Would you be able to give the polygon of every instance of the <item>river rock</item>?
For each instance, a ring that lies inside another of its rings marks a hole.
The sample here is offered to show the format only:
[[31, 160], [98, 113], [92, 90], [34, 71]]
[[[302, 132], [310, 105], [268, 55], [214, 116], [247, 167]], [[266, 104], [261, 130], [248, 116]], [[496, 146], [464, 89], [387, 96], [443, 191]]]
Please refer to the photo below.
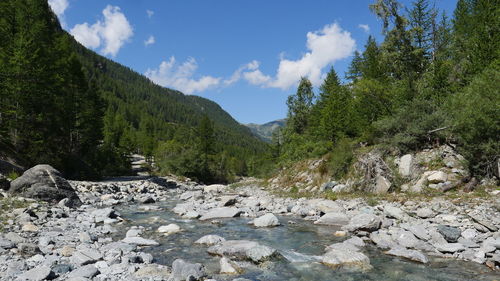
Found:
[[465, 248], [462, 244], [458, 243], [437, 243], [439, 244], [434, 244], [434, 247], [439, 251], [443, 253], [453, 253], [463, 251], [465, 250]]
[[168, 281], [181, 281], [202, 280], [206, 275], [204, 266], [198, 263], [195, 264], [187, 262], [182, 259], [176, 259], [172, 264], [172, 271]]
[[435, 213], [429, 208], [424, 208], [426, 207], [418, 209], [416, 215], [421, 218], [431, 218], [435, 216]]
[[73, 268], [71, 265], [67, 264], [57, 264], [52, 268], [52, 272], [58, 276], [60, 276], [73, 270]]
[[22, 281], [26, 281], [24, 280], [30, 281], [34, 281], [49, 280], [54, 278], [55, 277], [50, 267], [46, 266], [39, 266], [24, 273], [18, 276], [17, 280]]
[[143, 229], [135, 227], [133, 227], [126, 232], [126, 237], [140, 237], [141, 233], [142, 235]]
[[28, 223], [24, 225], [23, 224], [22, 231], [27, 232], [38, 232], [39, 228], [35, 225], [31, 223]]
[[224, 238], [217, 235], [205, 235], [193, 243], [198, 244], [202, 244], [211, 246], [212, 245], [218, 244], [222, 242], [226, 241]]
[[474, 240], [479, 233], [474, 229], [469, 228], [461, 232], [461, 236], [466, 239], [470, 240]]
[[40, 254], [41, 252], [38, 246], [33, 243], [19, 243], [18, 245], [17, 243], [17, 248], [20, 254], [26, 256], [33, 256], [37, 254]]
[[322, 259], [322, 263], [328, 266], [332, 267], [336, 269], [338, 268], [342, 268], [354, 270], [361, 270], [363, 271], [371, 269], [370, 261], [368, 257], [362, 253], [346, 249], [338, 250], [340, 249], [332, 249], [325, 254]]
[[313, 204], [314, 208], [321, 212], [322, 213], [341, 213], [345, 211], [345, 209], [338, 203], [334, 201], [330, 200], [319, 200]]
[[102, 254], [98, 251], [94, 249], [88, 248], [84, 248], [73, 253], [71, 257], [71, 262], [74, 264], [79, 266], [84, 265], [95, 263], [97, 261], [102, 259], [103, 258]]
[[96, 276], [99, 272], [99, 271], [95, 265], [91, 264], [77, 268], [69, 273], [68, 278], [92, 278]]
[[181, 231], [181, 227], [176, 224], [171, 224], [164, 226], [160, 226], [157, 231], [157, 232], [162, 233], [165, 235], [170, 235]]
[[109, 208], [98, 209], [91, 212], [90, 215], [95, 218], [94, 219], [95, 222], [98, 223], [104, 222], [109, 219], [114, 219], [118, 217], [119, 215], [113, 208], [109, 207]]
[[272, 248], [265, 246], [253, 241], [241, 240], [228, 240], [211, 247], [207, 250], [210, 254], [222, 256], [226, 256], [230, 258], [241, 260], [250, 260], [258, 263], [268, 259], [272, 257], [276, 254], [276, 250]]
[[219, 218], [229, 218], [236, 217], [240, 215], [242, 211], [234, 207], [221, 207], [219, 208], [215, 208], [210, 210], [206, 213], [200, 217], [200, 220], [209, 220]]
[[426, 241], [430, 239], [430, 237], [426, 228], [426, 227], [421, 224], [411, 224], [408, 228], [409, 231], [418, 238]]
[[148, 265], [140, 268], [136, 271], [134, 275], [138, 278], [141, 279], [152, 279], [154, 280], [158, 279], [162, 279], [160, 280], [166, 279], [170, 276], [171, 272], [165, 267], [157, 265]]
[[229, 259], [225, 257], [222, 257], [220, 260], [220, 273], [223, 274], [238, 274], [240, 270], [238, 266], [233, 262]]
[[10, 186], [9, 193], [19, 195], [23, 197], [36, 199], [56, 204], [63, 199], [66, 198], [70, 199], [71, 201], [68, 205], [72, 207], [77, 207], [82, 205], [82, 203], [74, 190], [67, 180], [62, 177], [60, 172], [49, 165], [38, 165], [23, 173], [23, 175], [12, 181]]
[[392, 238], [393, 237], [384, 231], [378, 231], [376, 232], [372, 232], [369, 236], [373, 243], [374, 243], [380, 248], [385, 249], [389, 249], [395, 247], [397, 245]]
[[359, 231], [366, 231], [370, 232], [375, 231], [379, 229], [381, 224], [381, 221], [379, 217], [373, 214], [367, 214], [363, 213], [357, 215], [350, 219], [349, 224], [343, 227], [344, 228], [348, 231], [352, 232]]
[[191, 211], [189, 211], [183, 215], [182, 216], [183, 218], [188, 219], [196, 219], [200, 217], [200, 214], [197, 212], [193, 210]]
[[495, 232], [499, 230], [498, 227], [497, 227], [491, 223], [486, 219], [481, 217], [478, 215], [470, 215], [471, 218], [476, 222], [481, 225], [485, 227], [489, 230], [493, 232]]
[[396, 219], [401, 220], [405, 219], [407, 216], [406, 212], [405, 212], [401, 209], [400, 208], [388, 205], [384, 207], [384, 213], [387, 217]]
[[422, 263], [424, 263], [424, 264], [429, 262], [428, 258], [422, 253], [420, 251], [414, 250], [410, 250], [405, 248], [399, 247], [395, 248], [393, 248], [386, 252], [385, 251], [386, 254], [401, 257], [403, 257], [410, 260]]
[[253, 222], [254, 226], [259, 227], [268, 227], [279, 226], [280, 224], [278, 219], [275, 215], [271, 213], [268, 213], [264, 215], [255, 219], [254, 220]]
[[141, 237], [127, 237], [121, 241], [125, 242], [123, 243], [131, 244], [139, 246], [155, 246], [159, 245], [159, 243], [155, 241], [150, 239], [146, 239]]
[[327, 213], [314, 222], [314, 224], [328, 225], [339, 226], [343, 226], [348, 224], [349, 222], [349, 217], [343, 213], [332, 212], [328, 213]]
[[14, 243], [11, 241], [7, 239], [1, 238], [0, 236], [0, 248], [7, 249], [11, 249], [16, 247], [15, 243]]
[[406, 248], [413, 248], [420, 244], [420, 240], [415, 237], [411, 232], [403, 230], [400, 230], [392, 235], [394, 240], [400, 245]]
[[444, 225], [438, 225], [437, 228], [438, 232], [441, 233], [446, 240], [448, 242], [453, 243], [457, 242], [458, 238], [461, 236], [461, 232], [459, 228], [455, 227], [448, 226]]

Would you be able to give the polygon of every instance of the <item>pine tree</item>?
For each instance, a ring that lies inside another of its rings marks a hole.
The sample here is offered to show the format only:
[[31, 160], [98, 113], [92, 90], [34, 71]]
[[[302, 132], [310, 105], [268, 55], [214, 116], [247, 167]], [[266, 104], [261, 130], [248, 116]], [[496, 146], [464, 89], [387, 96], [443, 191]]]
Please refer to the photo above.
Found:
[[334, 142], [343, 136], [352, 135], [354, 131], [350, 129], [352, 125], [352, 121], [351, 107], [352, 105], [350, 92], [345, 87], [341, 86], [339, 79], [334, 69], [332, 67], [321, 87], [321, 99], [323, 104], [324, 104], [321, 110], [321, 132], [325, 139]]
[[311, 82], [306, 78], [302, 77], [300, 81], [296, 94], [289, 96], [287, 100], [288, 112], [288, 123], [290, 127], [294, 133], [300, 134], [304, 133], [308, 126], [308, 122], [309, 116], [313, 103], [314, 95]]

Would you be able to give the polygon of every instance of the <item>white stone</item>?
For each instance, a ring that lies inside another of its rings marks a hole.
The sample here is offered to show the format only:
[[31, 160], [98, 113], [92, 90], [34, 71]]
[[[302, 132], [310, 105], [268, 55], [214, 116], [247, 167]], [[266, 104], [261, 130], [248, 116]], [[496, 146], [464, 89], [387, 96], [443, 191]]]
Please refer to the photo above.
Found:
[[433, 171], [427, 178], [428, 182], [434, 184], [443, 183], [447, 181], [448, 175], [445, 173], [441, 171]]
[[165, 226], [160, 226], [157, 231], [157, 232], [162, 233], [165, 235], [168, 235], [176, 233], [181, 231], [181, 227], [175, 224], [170, 224]]
[[220, 260], [220, 273], [223, 274], [237, 274], [239, 270], [238, 269], [238, 268], [232, 261], [225, 257], [222, 257]]
[[411, 176], [413, 161], [413, 157], [411, 154], [407, 154], [403, 156], [402, 156], [399, 162], [399, 166], [398, 168], [400, 175], [404, 177], [408, 177]]
[[467, 229], [463, 231], [462, 230], [461, 235], [462, 237], [469, 240], [474, 240], [478, 234], [478, 232], [474, 229]]
[[375, 186], [374, 193], [378, 194], [382, 194], [387, 193], [391, 186], [391, 182], [384, 177], [382, 176], [377, 176], [376, 179], [376, 184]]
[[226, 241], [224, 238], [217, 235], [205, 235], [193, 243], [197, 244], [212, 245], [218, 244], [222, 242]]
[[253, 224], [257, 227], [266, 227], [279, 226], [280, 224], [278, 219], [274, 214], [270, 213], [269, 213], [262, 216], [255, 219], [254, 218]]
[[314, 222], [314, 224], [329, 225], [333, 225], [340, 226], [347, 225], [349, 222], [349, 217], [346, 215], [342, 213], [333, 212], [331, 213], [327, 213]]
[[354, 251], [347, 249], [332, 249], [323, 256], [322, 263], [326, 265], [330, 266], [334, 268], [344, 268], [360, 270], [368, 270], [372, 268], [370, 261], [368, 257], [362, 253]]

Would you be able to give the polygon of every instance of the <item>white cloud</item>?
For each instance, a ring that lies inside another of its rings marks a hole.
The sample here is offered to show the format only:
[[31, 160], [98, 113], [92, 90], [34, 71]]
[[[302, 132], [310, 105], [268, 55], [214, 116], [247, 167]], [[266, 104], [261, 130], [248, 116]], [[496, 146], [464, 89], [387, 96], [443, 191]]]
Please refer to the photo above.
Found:
[[365, 24], [359, 24], [358, 27], [364, 30], [364, 32], [368, 33], [370, 32], [370, 28], [369, 25]]
[[248, 70], [252, 71], [258, 69], [260, 64], [261, 63], [253, 59], [253, 61], [249, 63], [242, 66], [235, 71], [230, 78], [223, 81], [224, 85], [228, 86], [235, 83], [241, 79], [243, 72], [243, 71]]
[[229, 86], [243, 79], [252, 85], [276, 88], [286, 90], [297, 84], [301, 77], [308, 77], [315, 86], [319, 86], [326, 76], [324, 69], [339, 60], [349, 57], [355, 49], [355, 42], [350, 33], [342, 29], [336, 22], [335, 24], [327, 25], [320, 30], [307, 33], [307, 41], [306, 45], [308, 50], [300, 59], [294, 60], [289, 60], [284, 57], [284, 53], [280, 53], [280, 61], [275, 77], [264, 74], [260, 69], [260, 62], [255, 60], [239, 67], [229, 78], [223, 79], [218, 77], [208, 76], [203, 76], [197, 79], [193, 78], [198, 66], [194, 58], [190, 58], [182, 64], [178, 64], [173, 56], [167, 61], [163, 61], [157, 69], [148, 69], [145, 74], [148, 77], [154, 82], [160, 85], [177, 89], [187, 94], [191, 94], [204, 91], [210, 88], [214, 88], [224, 86]]
[[154, 11], [150, 10], [146, 10], [146, 11], [148, 18], [152, 18], [153, 14], [154, 16]]
[[297, 84], [301, 77], [308, 77], [315, 86], [319, 86], [324, 76], [323, 69], [337, 61], [345, 58], [351, 55], [355, 48], [355, 41], [349, 32], [345, 31], [336, 23], [333, 24], [324, 26], [321, 30], [307, 33], [307, 47], [308, 51], [299, 60], [289, 60], [284, 58], [284, 55], [280, 54], [280, 61], [276, 75], [274, 78], [264, 74], [257, 68], [251, 71], [242, 74], [247, 81], [252, 84], [267, 87], [279, 88], [285, 90]]
[[121, 48], [133, 35], [133, 29], [125, 16], [121, 11], [119, 7], [108, 5], [102, 12], [104, 17], [103, 22], [99, 20], [91, 26], [88, 23], [78, 24], [73, 27], [70, 32], [75, 38], [78, 41], [87, 47], [95, 49], [102, 45], [101, 52], [105, 55], [115, 56]]
[[155, 43], [155, 37], [151, 35], [146, 41], [144, 41], [145, 46], [151, 45]]
[[206, 90], [220, 85], [221, 78], [209, 76], [203, 76], [198, 79], [193, 78], [194, 74], [198, 67], [197, 61], [193, 58], [190, 58], [181, 64], [177, 64], [175, 58], [173, 56], [167, 61], [163, 61], [157, 69], [148, 69], [145, 74], [150, 79], [157, 84], [166, 87], [170, 87], [187, 94], [192, 94]]
[[58, 17], [60, 21], [62, 26], [65, 27], [66, 25], [64, 14], [66, 10], [69, 6], [69, 4], [68, 0], [49, 0], [48, 3], [54, 12]]
[[243, 75], [243, 76], [250, 84], [255, 85], [264, 85], [269, 84], [272, 79], [270, 76], [265, 75], [258, 69], [255, 70], [250, 72], [245, 72]]
[[94, 48], [92, 49], [98, 48], [101, 44], [101, 38], [99, 34], [101, 27], [99, 22], [91, 26], [89, 26], [87, 22], [82, 24], [78, 24], [73, 27], [70, 32], [75, 38], [79, 42], [88, 48]]

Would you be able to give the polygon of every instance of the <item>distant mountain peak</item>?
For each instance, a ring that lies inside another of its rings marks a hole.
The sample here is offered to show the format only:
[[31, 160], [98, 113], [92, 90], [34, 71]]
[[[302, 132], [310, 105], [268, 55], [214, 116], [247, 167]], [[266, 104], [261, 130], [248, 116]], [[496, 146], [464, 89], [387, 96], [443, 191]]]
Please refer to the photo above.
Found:
[[268, 122], [264, 124], [255, 124], [253, 123], [245, 124], [252, 132], [254, 134], [263, 140], [267, 142], [271, 142], [272, 138], [272, 136], [275, 130], [282, 128], [286, 125], [287, 119], [278, 119], [280, 120], [276, 120]]

